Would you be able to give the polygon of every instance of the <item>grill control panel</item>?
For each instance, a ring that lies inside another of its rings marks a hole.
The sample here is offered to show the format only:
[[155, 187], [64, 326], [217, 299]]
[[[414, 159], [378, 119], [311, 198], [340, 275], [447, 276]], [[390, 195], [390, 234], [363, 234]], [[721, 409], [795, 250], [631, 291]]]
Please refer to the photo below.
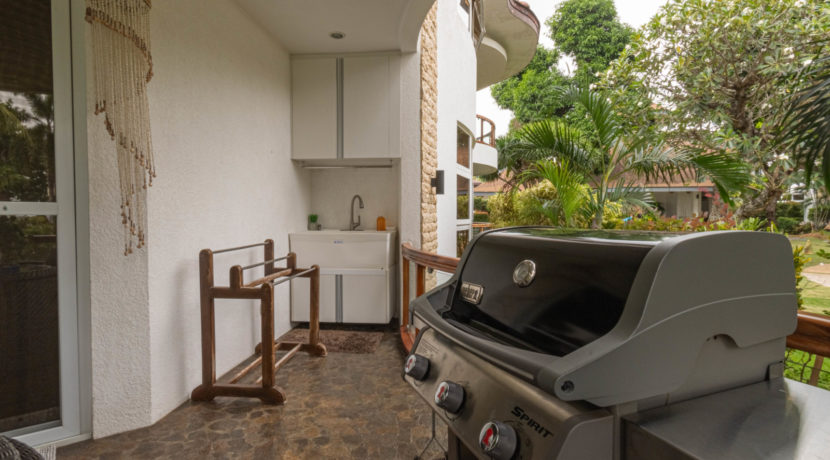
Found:
[[[612, 459], [613, 420], [609, 412], [586, 403], [562, 401], [485, 360], [437, 333], [432, 329], [427, 329], [404, 365], [405, 379], [446, 423], [471, 452], [483, 459], [589, 458], [596, 459]], [[569, 448], [576, 444], [564, 442], [571, 437], [594, 440], [589, 445], [586, 458], [585, 444], [581, 443], [578, 455]], [[420, 380], [413, 373], [415, 362], [421, 360], [428, 363], [428, 370]]]

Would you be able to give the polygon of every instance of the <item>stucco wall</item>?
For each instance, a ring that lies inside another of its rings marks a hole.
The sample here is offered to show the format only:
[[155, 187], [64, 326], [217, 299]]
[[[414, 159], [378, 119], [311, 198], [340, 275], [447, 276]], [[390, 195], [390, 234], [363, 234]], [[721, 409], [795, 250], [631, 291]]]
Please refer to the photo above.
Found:
[[[120, 223], [114, 194], [118, 191], [111, 143], [103, 136], [100, 120], [90, 119], [90, 162], [93, 289], [92, 296], [93, 322], [94, 436], [99, 437], [152, 423], [186, 400], [200, 380], [201, 367], [198, 280], [198, 251], [203, 248], [220, 248], [275, 238], [278, 254], [287, 251], [287, 233], [305, 228], [305, 218], [310, 208], [309, 173], [294, 166], [290, 159], [290, 72], [288, 54], [233, 3], [221, 0], [180, 0], [173, 2], [154, 2], [150, 17], [155, 76], [148, 87], [158, 177], [150, 191], [148, 205], [148, 249], [126, 258], [120, 253]], [[251, 354], [259, 336], [259, 312], [252, 302], [222, 301], [217, 302], [217, 375]], [[216, 256], [217, 283], [227, 283], [227, 267], [260, 259], [260, 251]], [[287, 285], [277, 288], [276, 307], [277, 337], [288, 329], [289, 302]]]
[[[87, 82], [87, 90], [89, 185], [90, 247], [91, 344], [93, 415], [93, 433], [99, 437], [151, 423], [150, 340], [147, 281], [148, 267], [147, 248], [137, 249], [128, 257], [123, 256], [124, 244], [120, 213], [120, 193], [114, 144], [104, 126], [103, 116], [94, 116], [93, 83], [91, 77]], [[91, 56], [90, 42], [87, 38], [87, 55]], [[88, 65], [87, 75], [92, 75], [92, 67]]]
[[471, 36], [458, 12], [458, 2], [454, 0], [437, 0], [438, 35], [438, 124], [437, 135], [438, 169], [445, 171], [445, 194], [437, 196], [437, 204], [438, 254], [456, 257], [456, 157], [457, 127], [459, 123], [464, 126], [471, 132], [475, 132], [476, 98], [476, 57]]

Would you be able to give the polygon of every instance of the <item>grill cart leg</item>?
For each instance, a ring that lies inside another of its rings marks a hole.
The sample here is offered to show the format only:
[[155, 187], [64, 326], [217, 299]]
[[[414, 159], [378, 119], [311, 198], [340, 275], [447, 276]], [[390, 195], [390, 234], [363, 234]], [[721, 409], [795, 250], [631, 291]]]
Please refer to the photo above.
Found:
[[426, 452], [433, 443], [443, 452], [445, 460], [447, 457], [447, 449], [441, 445], [436, 436], [436, 415], [434, 410], [431, 415], [431, 437], [426, 444], [419, 454], [414, 457], [415, 460], [421, 460]]

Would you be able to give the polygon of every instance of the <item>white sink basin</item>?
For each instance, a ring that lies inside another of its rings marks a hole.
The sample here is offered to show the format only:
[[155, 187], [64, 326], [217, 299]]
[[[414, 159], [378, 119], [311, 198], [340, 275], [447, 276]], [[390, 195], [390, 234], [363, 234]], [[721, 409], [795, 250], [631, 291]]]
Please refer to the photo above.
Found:
[[307, 267], [313, 264], [317, 264], [323, 269], [356, 268], [383, 268], [394, 264], [393, 259], [394, 230], [381, 231], [371, 230], [357, 231], [321, 230], [289, 234], [290, 250], [297, 254], [297, 264], [301, 267]]

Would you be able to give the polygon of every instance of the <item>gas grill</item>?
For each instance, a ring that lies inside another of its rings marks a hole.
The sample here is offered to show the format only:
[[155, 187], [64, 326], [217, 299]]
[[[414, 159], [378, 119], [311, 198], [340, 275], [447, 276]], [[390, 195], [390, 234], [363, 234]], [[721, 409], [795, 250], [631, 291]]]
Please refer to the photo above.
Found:
[[[404, 378], [448, 425], [456, 456], [503, 459], [570, 458], [597, 459], [642, 458], [705, 458], [713, 452], [731, 452], [735, 458], [774, 458], [771, 452], [804, 454], [805, 436], [829, 436], [813, 433], [792, 419], [793, 410], [807, 418], [810, 404], [830, 410], [826, 392], [782, 379], [786, 336], [796, 329], [796, 298], [791, 247], [784, 235], [738, 231], [677, 234], [638, 232], [574, 231], [532, 227], [486, 232], [469, 244], [451, 280], [411, 302], [421, 331], [404, 366]], [[749, 418], [757, 426], [775, 425], [775, 430], [742, 430]], [[794, 423], [796, 428], [774, 437], [767, 433]], [[730, 403], [711, 403], [731, 391]], [[756, 447], [777, 444], [759, 456]], [[737, 442], [730, 429], [739, 431], [741, 443]], [[728, 432], [706, 433], [715, 426]]]

